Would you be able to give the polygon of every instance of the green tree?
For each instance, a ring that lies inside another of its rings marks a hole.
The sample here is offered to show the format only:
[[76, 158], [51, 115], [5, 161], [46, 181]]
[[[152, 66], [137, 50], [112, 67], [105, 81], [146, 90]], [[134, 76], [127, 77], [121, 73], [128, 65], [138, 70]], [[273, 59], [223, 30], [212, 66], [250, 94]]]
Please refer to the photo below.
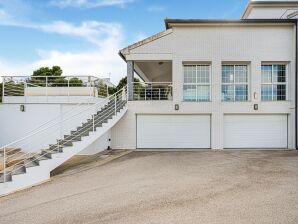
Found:
[[63, 72], [61, 68], [58, 66], [52, 66], [52, 68], [46, 67], [42, 67], [34, 71], [33, 70], [33, 75], [31, 76], [61, 76]]
[[[120, 81], [119, 81], [117, 86], [115, 87], [109, 87], [109, 94], [115, 94], [113, 93], [117, 92], [125, 86], [127, 85], [127, 77], [123, 77], [125, 78], [120, 79]], [[140, 80], [138, 78], [134, 78], [134, 87], [135, 87], [139, 88], [141, 85]]]
[[[52, 68], [46, 67], [42, 67], [34, 71], [29, 81], [30, 84], [35, 85], [33, 84], [40, 86], [45, 86], [46, 82], [46, 78], [44, 77], [49, 77], [47, 78], [48, 84], [48, 86], [57, 87], [64, 87], [68, 86], [68, 81], [65, 76], [64, 78], [62, 75], [63, 71], [60, 67], [61, 66], [52, 66]], [[71, 78], [69, 81], [69, 86], [74, 86], [78, 87], [83, 86], [83, 81], [78, 78]]]

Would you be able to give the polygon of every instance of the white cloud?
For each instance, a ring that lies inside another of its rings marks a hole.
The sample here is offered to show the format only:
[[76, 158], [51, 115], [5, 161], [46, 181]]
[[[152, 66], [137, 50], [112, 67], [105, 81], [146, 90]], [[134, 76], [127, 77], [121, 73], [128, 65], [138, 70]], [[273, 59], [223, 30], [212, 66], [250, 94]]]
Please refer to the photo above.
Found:
[[[83, 21], [79, 24], [75, 24], [63, 21], [55, 21], [47, 23], [37, 23], [30, 21], [30, 16], [27, 16], [31, 9], [30, 5], [25, 5], [23, 0], [0, 0], [0, 25], [20, 27], [24, 27], [42, 32], [56, 34], [66, 36], [70, 38], [78, 38], [93, 44], [94, 48], [91, 50], [83, 50], [79, 52], [75, 52], [69, 51], [65, 52], [58, 49], [54, 49], [47, 51], [40, 49], [35, 49], [39, 58], [34, 61], [26, 61], [7, 60], [5, 57], [0, 59], [0, 67], [1, 75], [31, 75], [34, 70], [42, 66], [49, 66], [58, 65], [62, 67], [65, 75], [92, 75], [106, 77], [110, 74], [112, 81], [116, 83], [121, 78], [125, 75], [125, 64], [118, 54], [119, 49], [123, 48], [124, 38], [125, 34], [120, 23], [108, 23], [97, 21]], [[113, 4], [121, 4], [121, 2], [129, 2], [132, 0], [112, 0], [110, 1], [93, 1], [93, 3], [99, 2]], [[14, 5], [11, 3], [20, 3], [20, 10]], [[92, 2], [82, 0], [81, 2]]]
[[161, 12], [165, 10], [166, 8], [164, 6], [158, 5], [151, 5], [153, 6], [149, 6], [146, 10], [149, 12]]
[[3, 75], [21, 75], [25, 74], [30, 75], [32, 71], [40, 67], [58, 65], [63, 69], [65, 75], [93, 75], [103, 77], [107, 77], [110, 73], [112, 82], [116, 82], [125, 75], [125, 64], [119, 56], [118, 51], [122, 48], [124, 32], [121, 25], [117, 23], [106, 23], [95, 21], [83, 21], [80, 25], [76, 25], [62, 21], [57, 21], [47, 24], [26, 24], [27, 28], [35, 29], [49, 33], [55, 33], [72, 37], [77, 37], [94, 44], [94, 50], [78, 52], [64, 52], [57, 50], [45, 51], [41, 49], [37, 50], [37, 52], [39, 59], [30, 63], [25, 63], [0, 59], [0, 69]]
[[83, 8], [92, 8], [108, 6], [124, 6], [125, 4], [133, 2], [135, 0], [52, 0], [50, 3], [50, 5], [55, 6], [62, 8], [70, 7]]

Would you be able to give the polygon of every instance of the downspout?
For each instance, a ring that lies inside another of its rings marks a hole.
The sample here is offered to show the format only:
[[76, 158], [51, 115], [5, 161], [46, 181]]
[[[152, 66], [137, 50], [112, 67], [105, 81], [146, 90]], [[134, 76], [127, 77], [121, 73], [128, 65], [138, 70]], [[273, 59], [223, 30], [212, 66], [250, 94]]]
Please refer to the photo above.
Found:
[[296, 150], [298, 150], [298, 138], [297, 140], [298, 135], [297, 130], [298, 130], [297, 125], [298, 120], [297, 116], [298, 114], [297, 110], [298, 98], [297, 100], [298, 92], [297, 86], [298, 84], [298, 45], [298, 19], [296, 19], [296, 37], [295, 50], [296, 48], [295, 57], [295, 140]]

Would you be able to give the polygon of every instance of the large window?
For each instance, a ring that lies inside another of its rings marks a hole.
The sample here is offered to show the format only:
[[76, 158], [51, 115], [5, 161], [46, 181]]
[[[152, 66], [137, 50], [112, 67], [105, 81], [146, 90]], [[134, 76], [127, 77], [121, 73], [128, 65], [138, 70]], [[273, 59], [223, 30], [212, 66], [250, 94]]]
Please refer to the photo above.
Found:
[[281, 64], [270, 64], [265, 65], [262, 65], [262, 75], [261, 80], [262, 78], [261, 93], [261, 97], [262, 101], [279, 101], [286, 100], [287, 85], [285, 84], [287, 83], [286, 76], [286, 66]]
[[184, 101], [200, 101], [198, 102], [210, 101], [210, 82], [211, 84], [210, 75], [210, 65], [184, 65], [184, 84], [183, 89]]
[[222, 65], [222, 90], [221, 88], [222, 101], [247, 101], [248, 99], [248, 69], [247, 65]]

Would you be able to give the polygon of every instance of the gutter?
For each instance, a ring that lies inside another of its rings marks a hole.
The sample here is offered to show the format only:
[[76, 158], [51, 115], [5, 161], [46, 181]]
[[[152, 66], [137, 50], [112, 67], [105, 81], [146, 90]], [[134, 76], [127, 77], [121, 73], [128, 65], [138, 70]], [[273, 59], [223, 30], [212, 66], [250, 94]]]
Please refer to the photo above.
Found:
[[118, 53], [119, 56], [126, 62], [127, 62], [125, 56], [122, 54], [121, 49]]
[[296, 23], [296, 20], [294, 19], [243, 19], [237, 20], [223, 19], [219, 20], [215, 19], [214, 20], [206, 19], [165, 19], [164, 21], [166, 29], [167, 29], [171, 28], [171, 24], [210, 24], [208, 25], [217, 24], [264, 24], [279, 24]]

